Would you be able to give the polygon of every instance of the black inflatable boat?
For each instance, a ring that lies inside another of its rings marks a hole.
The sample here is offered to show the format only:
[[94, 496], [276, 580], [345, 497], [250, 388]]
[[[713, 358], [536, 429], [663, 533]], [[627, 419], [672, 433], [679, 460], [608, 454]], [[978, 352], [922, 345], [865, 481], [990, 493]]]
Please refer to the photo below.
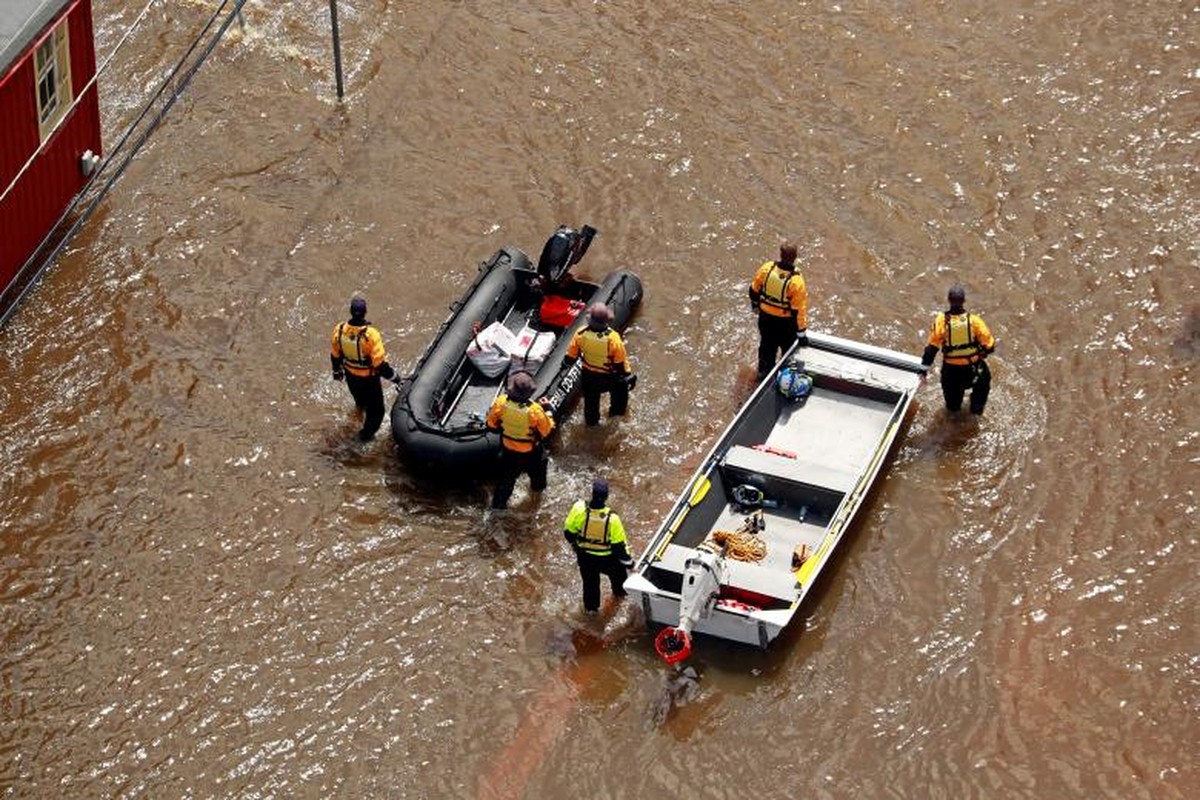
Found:
[[[410, 375], [403, 380], [390, 414], [392, 434], [404, 461], [424, 475], [444, 479], [476, 477], [494, 463], [499, 450], [499, 435], [486, 429], [486, 414], [512, 370], [525, 369], [535, 377], [536, 393], [561, 426], [580, 388], [580, 363], [565, 364], [566, 349], [574, 332], [586, 324], [586, 306], [596, 302], [606, 303], [613, 312], [612, 328], [623, 331], [644, 294], [639, 277], [623, 269], [610, 273], [598, 284], [577, 278], [569, 271], [584, 256], [596, 231], [586, 224], [580, 231], [561, 225], [545, 244], [536, 269], [527, 254], [514, 247], [503, 247], [480, 265], [478, 274], [462, 299], [458, 300]], [[494, 376], [481, 369], [467, 354], [474, 344], [478, 354], [481, 331], [493, 330], [497, 322], [514, 336], [524, 333], [554, 344], [534, 368], [515, 358]]]

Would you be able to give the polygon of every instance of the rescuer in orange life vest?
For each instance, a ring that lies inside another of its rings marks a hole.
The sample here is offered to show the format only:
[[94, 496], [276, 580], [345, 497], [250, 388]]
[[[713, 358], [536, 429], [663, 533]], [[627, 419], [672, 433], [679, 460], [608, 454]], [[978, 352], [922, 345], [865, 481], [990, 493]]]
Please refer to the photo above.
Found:
[[970, 390], [970, 410], [972, 414], [981, 415], [988, 399], [991, 377], [985, 358], [995, 349], [995, 340], [980, 315], [965, 312], [965, 288], [960, 284], [955, 284], [948, 291], [949, 309], [935, 316], [921, 362], [927, 367], [933, 364], [939, 349], [943, 355], [940, 381], [946, 408], [951, 413], [960, 410], [966, 392]]
[[540, 403], [531, 399], [535, 389], [534, 379], [526, 372], [517, 372], [509, 380], [508, 393], [501, 393], [490, 408], [486, 421], [487, 427], [501, 432], [501, 445], [499, 467], [499, 481], [495, 488], [491, 505], [495, 509], [506, 508], [519, 474], [529, 474], [532, 492], [542, 492], [547, 486], [548, 456], [542, 442], [553, 431], [555, 424], [553, 419]]
[[607, 391], [610, 396], [609, 416], [619, 416], [626, 413], [630, 391], [637, 383], [628, 360], [625, 345], [620, 333], [610, 327], [613, 317], [612, 312], [604, 303], [595, 303], [588, 309], [588, 326], [575, 331], [566, 351], [566, 359], [568, 363], [582, 357], [581, 387], [584, 399], [584, 417], [586, 426], [598, 426], [600, 419], [600, 396]]
[[400, 378], [386, 360], [385, 348], [379, 331], [366, 320], [367, 306], [364, 298], [357, 296], [350, 301], [350, 321], [338, 323], [333, 330], [331, 344], [332, 377], [337, 381], [345, 380], [358, 408], [364, 410], [365, 416], [358, 438], [362, 441], [371, 440], [381, 425], [385, 409], [380, 377], [397, 382]]
[[760, 337], [757, 368], [759, 381], [770, 372], [780, 357], [792, 344], [794, 340], [807, 345], [807, 312], [808, 296], [805, 282], [796, 265], [797, 247], [791, 241], [781, 244], [779, 260], [765, 262], [759, 267], [750, 284], [749, 293], [752, 309], [757, 312]]
[[625, 529], [618, 515], [612, 512], [607, 503], [609, 488], [607, 481], [599, 479], [593, 481], [590, 503], [579, 499], [570, 510], [564, 524], [564, 536], [575, 552], [582, 583], [584, 608], [588, 612], [598, 612], [600, 604], [601, 575], [608, 575], [613, 596], [620, 598], [627, 596], [622, 584], [634, 563], [628, 551]]

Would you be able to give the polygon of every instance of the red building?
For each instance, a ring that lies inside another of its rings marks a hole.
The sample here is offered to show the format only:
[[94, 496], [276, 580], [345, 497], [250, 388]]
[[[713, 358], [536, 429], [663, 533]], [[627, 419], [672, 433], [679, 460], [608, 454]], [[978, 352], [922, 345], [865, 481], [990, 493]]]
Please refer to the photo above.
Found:
[[94, 77], [96, 66], [91, 0], [0, 0], [0, 296], [6, 296], [10, 285], [92, 172], [101, 150], [98, 98]]

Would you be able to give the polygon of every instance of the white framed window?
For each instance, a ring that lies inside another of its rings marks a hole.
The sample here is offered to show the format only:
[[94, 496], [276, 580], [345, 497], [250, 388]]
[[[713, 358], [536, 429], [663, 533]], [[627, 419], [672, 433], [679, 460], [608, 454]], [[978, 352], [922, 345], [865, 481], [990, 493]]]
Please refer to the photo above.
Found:
[[70, 69], [70, 56], [67, 19], [64, 18], [36, 49], [34, 62], [40, 138], [44, 141], [69, 108], [73, 99]]

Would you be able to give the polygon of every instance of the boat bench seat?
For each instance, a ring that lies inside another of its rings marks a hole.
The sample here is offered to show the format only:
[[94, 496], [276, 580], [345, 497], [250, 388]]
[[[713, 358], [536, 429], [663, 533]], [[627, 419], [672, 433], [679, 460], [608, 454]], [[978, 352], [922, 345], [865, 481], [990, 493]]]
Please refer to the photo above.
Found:
[[812, 486], [820, 487], [844, 494], [850, 491], [856, 483], [857, 476], [829, 466], [807, 462], [799, 458], [793, 458], [736, 444], [727, 451], [724, 461], [726, 467], [752, 474], [761, 474]]

